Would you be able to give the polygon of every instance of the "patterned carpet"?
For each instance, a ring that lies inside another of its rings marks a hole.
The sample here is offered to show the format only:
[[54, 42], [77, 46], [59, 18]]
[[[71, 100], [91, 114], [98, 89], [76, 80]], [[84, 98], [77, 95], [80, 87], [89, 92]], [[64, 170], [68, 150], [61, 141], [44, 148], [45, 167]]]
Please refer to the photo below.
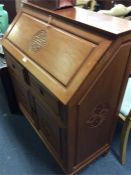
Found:
[[[32, 128], [23, 116], [19, 115], [12, 115], [9, 110], [2, 85], [0, 80], [0, 175], [48, 175], [48, 174], [52, 175], [63, 174], [61, 170], [55, 161], [45, 147], [36, 134]], [[131, 175], [131, 139], [129, 139], [128, 149], [127, 154], [127, 161], [125, 167], [121, 166], [118, 160], [119, 156], [119, 145], [121, 126], [118, 126], [115, 134], [111, 150], [109, 152], [105, 157], [101, 156], [80, 172], [79, 175]]]

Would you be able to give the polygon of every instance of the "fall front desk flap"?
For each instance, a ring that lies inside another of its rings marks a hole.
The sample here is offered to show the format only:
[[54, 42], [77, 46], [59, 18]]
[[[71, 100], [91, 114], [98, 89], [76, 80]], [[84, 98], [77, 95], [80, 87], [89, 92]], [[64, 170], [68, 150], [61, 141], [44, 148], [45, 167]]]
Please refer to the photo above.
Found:
[[[77, 35], [72, 32], [62, 29], [58, 26], [53, 25], [53, 14], [51, 18], [49, 15], [48, 23], [44, 20], [31, 15], [27, 13], [21, 12], [20, 16], [16, 20], [11, 30], [7, 34], [3, 44], [6, 50], [21, 64], [28, 70], [43, 84], [61, 101], [65, 104], [70, 100], [80, 86], [91, 70], [99, 60], [105, 51], [110, 45], [108, 40], [104, 39], [97, 39], [100, 41], [94, 41], [91, 35], [87, 33], [86, 38], [80, 36], [80, 33]], [[106, 44], [102, 47], [104, 40]], [[56, 16], [55, 19], [57, 21]], [[73, 29], [77, 28], [77, 26]]]

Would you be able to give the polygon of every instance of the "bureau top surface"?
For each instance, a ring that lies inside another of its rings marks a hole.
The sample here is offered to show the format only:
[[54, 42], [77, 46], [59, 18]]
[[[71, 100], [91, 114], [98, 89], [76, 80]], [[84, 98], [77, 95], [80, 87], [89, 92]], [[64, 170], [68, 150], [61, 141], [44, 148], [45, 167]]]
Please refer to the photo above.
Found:
[[44, 11], [57, 15], [66, 19], [67, 20], [71, 21], [80, 25], [84, 25], [84, 27], [90, 27], [95, 30], [96, 29], [100, 31], [98, 32], [105, 32], [106, 35], [114, 36], [114, 37], [131, 31], [131, 22], [128, 20], [103, 14], [101, 14], [97, 12], [95, 12], [77, 7], [71, 8], [65, 8], [60, 10], [52, 11], [48, 9], [45, 9], [41, 7], [28, 2], [25, 0], [24, 0], [24, 4], [31, 6], [31, 8], [36, 8], [41, 9], [44, 13]]
[[73, 8], [69, 8], [62, 10], [56, 11], [55, 13], [60, 15], [71, 20], [78, 22], [80, 22], [80, 23], [94, 28], [99, 29], [108, 33], [111, 35], [112, 34], [113, 36], [123, 34], [127, 32], [131, 32], [131, 22], [127, 20], [120, 18], [107, 15], [98, 13], [99, 12], [95, 12], [88, 10], [87, 10], [77, 7]]

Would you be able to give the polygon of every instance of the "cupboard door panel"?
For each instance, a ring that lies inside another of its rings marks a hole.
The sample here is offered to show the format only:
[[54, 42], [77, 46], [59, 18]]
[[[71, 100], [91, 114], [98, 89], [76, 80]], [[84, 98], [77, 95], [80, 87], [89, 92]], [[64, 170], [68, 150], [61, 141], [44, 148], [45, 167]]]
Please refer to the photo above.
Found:
[[49, 110], [50, 110], [58, 115], [59, 115], [59, 104], [58, 99], [55, 98], [44, 86], [45, 85], [43, 85], [31, 75], [30, 76], [31, 85], [33, 89], [36, 93], [39, 98], [41, 98], [41, 99], [45, 104]]
[[22, 103], [24, 107], [25, 107], [28, 111], [30, 107], [28, 101], [27, 91], [26, 87], [22, 84], [20, 82], [18, 79], [19, 78], [17, 78], [13, 75], [11, 75], [11, 78], [13, 85], [15, 93], [18, 103]]
[[43, 106], [38, 103], [37, 104], [37, 115], [39, 119], [39, 128], [41, 133], [46, 137], [49, 142], [54, 148], [57, 152], [58, 153], [60, 153], [60, 129], [59, 127], [53, 119], [52, 115], [51, 117], [50, 115], [44, 108]]
[[15, 62], [15, 58], [14, 60], [11, 55], [7, 53], [6, 52], [7, 56], [6, 60], [7, 62], [8, 68], [11, 74], [13, 74], [15, 76], [20, 77], [18, 79], [22, 81], [24, 80], [23, 77], [23, 72], [22, 74], [23, 66], [21, 66], [16, 60]]

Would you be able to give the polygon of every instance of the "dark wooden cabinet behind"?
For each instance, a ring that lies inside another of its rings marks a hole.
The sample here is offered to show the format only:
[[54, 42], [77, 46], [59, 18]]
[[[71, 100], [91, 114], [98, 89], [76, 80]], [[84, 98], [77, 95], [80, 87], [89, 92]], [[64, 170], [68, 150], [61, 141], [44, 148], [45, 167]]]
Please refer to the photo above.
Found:
[[16, 11], [15, 0], [0, 0], [0, 4], [4, 4], [4, 9], [7, 10], [7, 11], [9, 15], [9, 22], [11, 23], [16, 15]]
[[3, 43], [7, 59], [8, 68], [10, 73], [19, 107], [51, 153], [64, 171], [65, 173], [74, 174], [95, 159], [109, 150], [111, 143], [117, 119], [116, 115], [119, 109], [127, 80], [129, 71], [129, 67], [131, 63], [130, 53], [131, 43], [131, 26], [129, 21], [109, 16], [104, 15], [78, 8], [68, 8], [54, 12], [41, 8], [25, 1], [23, 9], [17, 17], [5, 37]]

